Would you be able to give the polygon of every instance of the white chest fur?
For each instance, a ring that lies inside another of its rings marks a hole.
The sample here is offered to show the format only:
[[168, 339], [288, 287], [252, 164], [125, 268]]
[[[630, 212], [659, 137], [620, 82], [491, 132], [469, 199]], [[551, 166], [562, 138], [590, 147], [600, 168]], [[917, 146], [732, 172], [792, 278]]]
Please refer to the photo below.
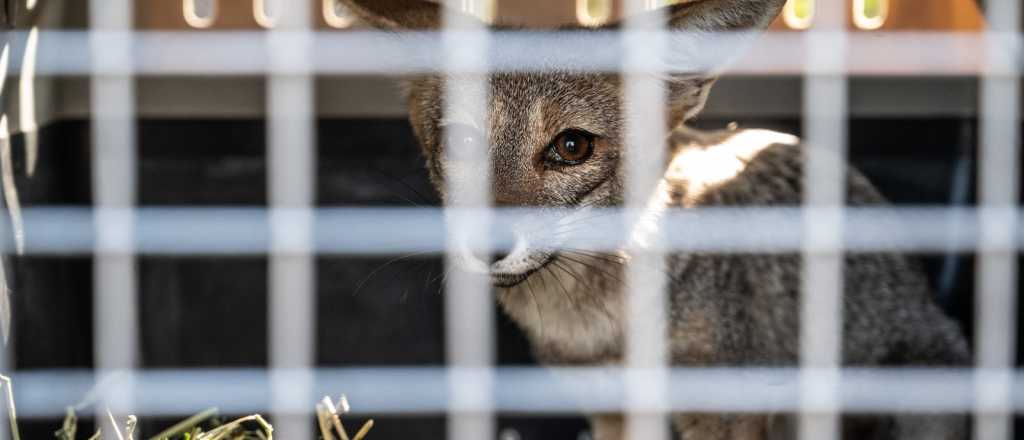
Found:
[[542, 354], [557, 358], [578, 360], [601, 359], [620, 351], [624, 312], [621, 292], [622, 266], [614, 256], [594, 256], [578, 254], [566, 254], [531, 276], [528, 280], [500, 293], [499, 300], [505, 310], [527, 333], [535, 349]]

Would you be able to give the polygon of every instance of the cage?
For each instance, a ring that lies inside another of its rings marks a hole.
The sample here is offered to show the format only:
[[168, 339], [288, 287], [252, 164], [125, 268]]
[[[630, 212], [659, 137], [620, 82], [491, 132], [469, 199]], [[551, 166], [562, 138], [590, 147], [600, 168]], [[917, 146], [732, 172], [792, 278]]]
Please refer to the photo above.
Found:
[[[0, 0], [0, 20], [6, 27], [0, 61], [0, 160], [4, 203], [0, 317], [6, 342], [2, 372], [17, 410], [17, 430], [23, 438], [48, 438], [59, 428], [69, 406], [79, 412], [79, 437], [106, 425], [106, 439], [126, 417], [138, 416], [137, 436], [148, 437], [212, 406], [226, 419], [261, 413], [282, 439], [318, 438], [316, 402], [345, 394], [354, 411], [345, 418], [350, 427], [375, 422], [367, 438], [594, 438], [585, 414], [625, 413], [633, 438], [669, 438], [671, 413], [784, 413], [793, 415], [793, 435], [804, 439], [861, 438], [843, 429], [849, 416], [943, 411], [970, 414], [971, 439], [1010, 439], [1020, 403], [1019, 246], [1021, 5], [1011, 0], [789, 0], [773, 23], [723, 68], [704, 109], [688, 126], [712, 132], [735, 125], [789, 133], [827, 152], [805, 155], [805, 198], [787, 207], [752, 206], [693, 217], [685, 210], [667, 213], [660, 223], [659, 245], [639, 250], [635, 260], [654, 266], [679, 251], [788, 253], [803, 259], [800, 354], [796, 364], [675, 365], [652, 335], [673, 319], [660, 304], [675, 278], [644, 265], [625, 275], [630, 307], [662, 310], [632, 317], [624, 330], [630, 351], [613, 364], [540, 365], [526, 333], [495, 303], [489, 282], [453, 271], [454, 237], [487, 236], [489, 224], [520, 213], [491, 198], [489, 182], [471, 179], [448, 201], [433, 186], [400, 84], [423, 73], [536, 72], [563, 69], [620, 74], [626, 87], [623, 131], [651, 144], [667, 136], [660, 84], [647, 75], [669, 75], [674, 67], [649, 62], [672, 50], [677, 32], [628, 19], [683, 2], [607, 0], [475, 0], [446, 2], [445, 27], [399, 32], [379, 31], [339, 0], [92, 0], [86, 1]], [[963, 329], [973, 361], [930, 368], [845, 364], [841, 358], [843, 253], [889, 252], [907, 255], [926, 277], [933, 301]], [[847, 164], [861, 171], [890, 202], [884, 207], [849, 206], [841, 176]], [[443, 99], [467, 103], [470, 115], [494, 111], [479, 78]], [[630, 162], [633, 186], [659, 176], [660, 153]], [[628, 195], [618, 215], [627, 216], [645, 201]], [[542, 275], [556, 292], [557, 275]], [[467, 112], [445, 104], [441, 114]], [[479, 19], [461, 28], [465, 15]]]

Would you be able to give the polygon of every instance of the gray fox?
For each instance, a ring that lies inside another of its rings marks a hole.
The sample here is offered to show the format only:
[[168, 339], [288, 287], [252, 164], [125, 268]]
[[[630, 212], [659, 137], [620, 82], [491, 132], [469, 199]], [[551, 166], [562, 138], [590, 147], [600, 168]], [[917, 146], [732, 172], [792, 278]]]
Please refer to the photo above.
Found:
[[[444, 79], [440, 73], [425, 74], [405, 81], [410, 116], [433, 182], [442, 195], [445, 191], [446, 148], [485, 136], [492, 168], [494, 203], [498, 206], [556, 208], [570, 211], [622, 206], [624, 195], [624, 144], [623, 79], [618, 74], [556, 71], [505, 72], [488, 75], [490, 113], [485, 120], [455, 122], [443, 115]], [[798, 364], [801, 257], [795, 254], [711, 253], [678, 252], [667, 256], [669, 320], [667, 342], [673, 366], [782, 366]], [[616, 365], [624, 360], [625, 299], [621, 280], [630, 259], [623, 253], [547, 248], [545, 232], [519, 232], [512, 252], [476, 262], [489, 272], [500, 306], [525, 331], [539, 360], [548, 365]], [[668, 142], [650, 148], [670, 148], [669, 160], [658, 188], [670, 206], [681, 208], [744, 206], [799, 206], [802, 199], [802, 148], [794, 137], [766, 131], [729, 129], [704, 133], [685, 127], [685, 122], [700, 111], [716, 78], [712, 74], [674, 73], [666, 76], [668, 122], [674, 128]], [[934, 304], [925, 277], [904, 256], [884, 253], [848, 253], [845, 258], [842, 364], [856, 366], [894, 365], [949, 366], [969, 363], [969, 349], [958, 325]], [[779, 13], [786, 0], [698, 0], [670, 5], [658, 15], [668, 29], [701, 32], [764, 30]], [[680, 439], [727, 439], [784, 438], [792, 434], [788, 416], [764, 414], [674, 414], [671, 422]], [[876, 417], [862, 425], [843, 420], [847, 438], [958, 439], [967, 437], [966, 416], [933, 414]], [[438, 3], [412, 0], [343, 0], [347, 6], [369, 24], [388, 30], [438, 30], [444, 12]], [[847, 204], [854, 205], [884, 204], [884, 199], [864, 176], [851, 168], [847, 174]], [[615, 415], [591, 415], [596, 440], [622, 439], [622, 417]], [[727, 172], [699, 172], [727, 164]], [[477, 133], [473, 127], [487, 127], [486, 133]]]

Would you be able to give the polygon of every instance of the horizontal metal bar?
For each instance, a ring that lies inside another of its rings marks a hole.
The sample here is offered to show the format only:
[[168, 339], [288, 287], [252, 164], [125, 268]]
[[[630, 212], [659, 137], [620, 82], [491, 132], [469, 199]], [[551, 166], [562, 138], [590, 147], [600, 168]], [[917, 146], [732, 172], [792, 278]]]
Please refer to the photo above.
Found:
[[[457, 407], [450, 398], [452, 390], [468, 382], [459, 379], [491, 371], [494, 379], [495, 411], [507, 413], [549, 414], [619, 412], [625, 409], [625, 379], [632, 372], [634, 379], [646, 377], [643, 371], [615, 368], [553, 368], [501, 367], [496, 369], [425, 367], [354, 367], [305, 370], [223, 369], [147, 370], [115, 373], [97, 382], [92, 370], [42, 370], [17, 372], [12, 377], [19, 416], [29, 418], [63, 416], [66, 406], [88, 407], [103, 389], [131, 382], [137, 405], [133, 412], [140, 416], [165, 416], [188, 415], [214, 405], [227, 414], [258, 413], [268, 408], [272, 375], [312, 378], [315, 395], [347, 395], [356, 413], [414, 415], [477, 411], [475, 407]], [[990, 411], [1024, 411], [1024, 370], [926, 369], [900, 368], [854, 368], [839, 370], [839, 409], [848, 413], [911, 412], [971, 412], [975, 385], [1012, 377], [1012, 399], [1006, 408], [985, 408]], [[668, 371], [666, 401], [662, 406], [635, 408], [641, 411], [788, 412], [809, 409], [799, 401], [800, 368], [675, 368]], [[309, 409], [285, 407], [282, 411], [303, 412]]]
[[[261, 255], [269, 253], [269, 210], [265, 208], [195, 207], [136, 208], [134, 241], [115, 241], [98, 248], [99, 253], [133, 253], [155, 255]], [[322, 254], [389, 255], [404, 253], [442, 253], [445, 248], [445, 210], [438, 208], [388, 208], [354, 207], [346, 208], [320, 208], [300, 213], [314, 215], [313, 248], [303, 240], [281, 243], [276, 252], [314, 252]], [[843, 248], [853, 252], [876, 251], [921, 252], [972, 252], [979, 246], [980, 216], [985, 213], [1024, 220], [1024, 215], [1013, 217], [1011, 209], [943, 207], [852, 207], [845, 210]], [[801, 251], [805, 208], [793, 207], [767, 208], [726, 208], [674, 209], [663, 212], [665, 249], [672, 250], [779, 253]], [[618, 250], [629, 240], [626, 218], [632, 218], [626, 209], [609, 208], [582, 210], [524, 209], [496, 209], [493, 214], [480, 210], [478, 215], [492, 215], [497, 228], [527, 225], [527, 233], [548, 234], [545, 243], [553, 248], [580, 248], [588, 250]], [[23, 210], [26, 254], [93, 254], [96, 227], [94, 209], [69, 207], [36, 207]], [[1024, 247], [1024, 237], [1015, 242], [988, 243], [1008, 251]], [[507, 249], [515, 244], [509, 240], [492, 243], [498, 249]], [[302, 215], [281, 215], [281, 219], [306, 218]], [[0, 219], [0, 227], [9, 228], [8, 219]]]
[[[215, 32], [151, 31], [67, 31], [41, 30], [37, 70], [40, 75], [134, 74], [139, 75], [248, 75], [312, 73], [325, 75], [437, 73], [444, 69], [440, 34], [431, 32], [397, 33], [370, 31], [281, 31], [285, 40], [311, 45], [312, 65], [300, 63], [270, 63], [266, 33], [257, 31]], [[704, 34], [669, 32], [669, 53], [635, 58], [649, 62], [625, 68], [635, 72], [722, 70], [735, 75], [831, 75], [841, 73], [857, 76], [944, 76], [993, 74], [1006, 75], [1021, 71], [1020, 65], [993, 67], [983, 61], [987, 50], [1003, 52], [1007, 59], [1018, 59], [1022, 38], [1020, 34], [1002, 33], [989, 40], [984, 33], [932, 32], [869, 32], [848, 34], [849, 50], [844, 65], [817, 65], [809, 56], [810, 38], [827, 38], [829, 33], [774, 32], [759, 36], [747, 33]], [[491, 37], [490, 71], [526, 71], [569, 70], [584, 72], [617, 72], [623, 70], [624, 50], [621, 37], [613, 31], [495, 31]], [[97, 64], [89, 46], [90, 37], [99, 40], [99, 47], [131, 44], [133, 56]], [[10, 64], [11, 74], [17, 74], [22, 60], [14, 56]], [[640, 38], [667, 37], [654, 31]], [[451, 69], [479, 69], [472, 66], [447, 66]], [[14, 39], [27, 38], [25, 34], [12, 33]], [[735, 55], [740, 55], [736, 63], [727, 63]], [[739, 50], [739, 46], [749, 45], [749, 50]]]

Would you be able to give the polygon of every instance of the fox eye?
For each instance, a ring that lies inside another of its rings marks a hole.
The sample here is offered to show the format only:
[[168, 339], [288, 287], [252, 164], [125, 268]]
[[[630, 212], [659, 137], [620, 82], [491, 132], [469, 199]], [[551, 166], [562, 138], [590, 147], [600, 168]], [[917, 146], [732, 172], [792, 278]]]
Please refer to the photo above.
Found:
[[469, 159], [481, 154], [480, 150], [483, 144], [483, 136], [480, 131], [468, 125], [455, 123], [443, 126], [444, 138], [444, 146], [449, 156], [454, 159]]
[[557, 136], [548, 149], [548, 159], [553, 162], [563, 165], [577, 165], [589, 159], [593, 152], [593, 145], [595, 136], [582, 130], [572, 129], [564, 131]]

